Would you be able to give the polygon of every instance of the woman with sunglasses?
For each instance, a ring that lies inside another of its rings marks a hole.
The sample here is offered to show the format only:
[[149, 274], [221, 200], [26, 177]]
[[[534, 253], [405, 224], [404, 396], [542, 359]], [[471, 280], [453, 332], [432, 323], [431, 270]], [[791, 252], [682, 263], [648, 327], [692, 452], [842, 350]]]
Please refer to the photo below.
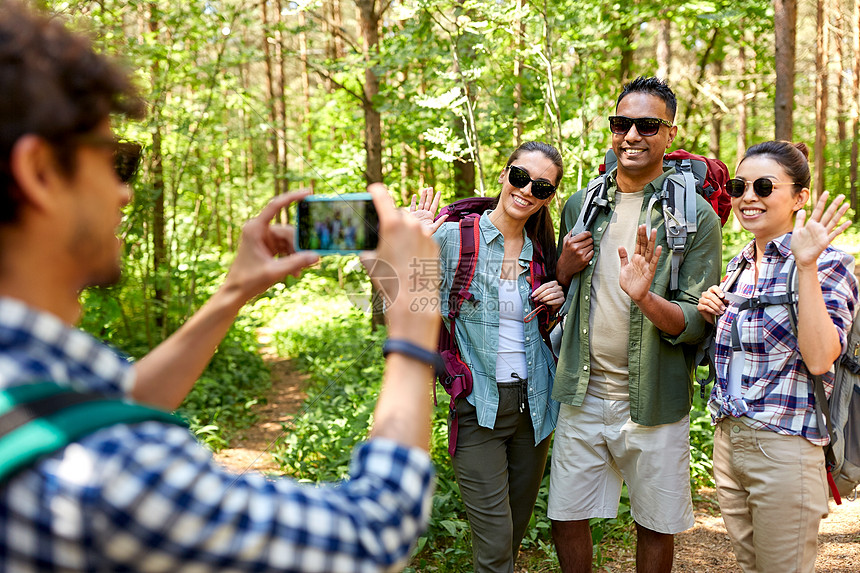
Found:
[[[552, 353], [542, 339], [537, 320], [527, 318], [537, 310], [554, 313], [564, 301], [563, 291], [555, 279], [556, 248], [555, 233], [548, 206], [563, 175], [562, 156], [553, 146], [539, 142], [526, 142], [512, 153], [498, 179], [502, 191], [488, 210], [478, 217], [479, 241], [475, 274], [469, 289], [474, 298], [463, 303], [454, 332], [459, 351], [473, 377], [473, 391], [467, 398], [457, 400], [458, 431], [453, 465], [471, 527], [475, 572], [512, 573], [518, 550], [532, 514], [545, 467], [550, 437], [557, 418], [558, 404], [549, 397], [556, 367]], [[434, 230], [440, 249], [442, 272], [442, 317], [447, 319], [447, 298], [460, 257], [460, 231], [458, 222], [444, 223], [444, 216], [434, 223], [440, 195], [433, 196], [432, 189], [424, 189], [417, 204], [414, 197], [410, 211]], [[530, 284], [530, 261], [541, 254], [546, 273], [533, 293]]]
[[[844, 350], [846, 334], [858, 301], [857, 281], [849, 269], [851, 256], [829, 245], [851, 222], [838, 223], [848, 208], [841, 194], [826, 208], [827, 193], [823, 193], [808, 219], [803, 207], [809, 198], [810, 175], [806, 145], [772, 140], [749, 148], [727, 186], [735, 217], [755, 238], [729, 263], [728, 276], [737, 276], [733, 285], [714, 286], [702, 295], [697, 308], [708, 322], [716, 323], [715, 382], [708, 405], [716, 425], [713, 462], [718, 502], [739, 563], [745, 572], [813, 572], [820, 519], [828, 513], [828, 489], [823, 448], [828, 442], [827, 431], [816, 423], [812, 375], [821, 375], [828, 394], [834, 380], [829, 370]], [[795, 336], [790, 305], [745, 303], [748, 299], [785, 295], [792, 268], [796, 269], [797, 315]]]

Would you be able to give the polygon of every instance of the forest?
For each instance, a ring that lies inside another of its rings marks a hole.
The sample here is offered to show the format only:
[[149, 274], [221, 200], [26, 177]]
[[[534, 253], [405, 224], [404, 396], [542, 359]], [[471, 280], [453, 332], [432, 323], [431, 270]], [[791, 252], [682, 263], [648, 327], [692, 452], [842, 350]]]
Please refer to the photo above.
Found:
[[[424, 186], [442, 191], [444, 203], [467, 196], [496, 194], [498, 175], [511, 151], [524, 140], [543, 140], [562, 150], [566, 170], [553, 212], [594, 176], [611, 141], [607, 121], [624, 82], [644, 74], [665, 78], [678, 96], [678, 134], [674, 147], [723, 160], [732, 172], [747, 146], [773, 138], [805, 142], [812, 151], [813, 193], [846, 194], [858, 221], [858, 147], [860, 132], [860, 0], [628, 0], [186, 0], [40, 0], [40, 4], [91, 35], [98, 48], [125, 61], [149, 105], [145, 121], [115, 123], [119, 136], [144, 143], [145, 157], [122, 228], [124, 279], [116, 286], [85, 291], [82, 327], [132, 356], [142, 356], [177, 328], [215, 289], [233, 257], [243, 223], [277, 193], [308, 187], [319, 193], [357, 192], [374, 182], [384, 182], [402, 205]], [[366, 436], [381, 375], [384, 328], [363, 302], [371, 298], [369, 280], [354, 256], [331, 256], [296, 280], [290, 276], [246, 308], [182, 408], [200, 439], [217, 452], [237, 431], [255, 423], [253, 407], [265, 395], [270, 375], [259, 353], [258, 328], [270, 328], [277, 351], [311, 375], [308, 401], [272, 449], [283, 473], [313, 482], [344, 477], [351, 447]], [[446, 396], [441, 391], [434, 424], [433, 453], [438, 480], [430, 529], [419, 544], [411, 568], [418, 571], [460, 571], [471, 561], [468, 527], [446, 451]], [[712, 427], [698, 397], [691, 415], [692, 488], [710, 485]], [[535, 570], [552, 565], [545, 482], [523, 547]], [[633, 521], [624, 505], [618, 518], [594, 524], [595, 545], [608, 538], [630, 544]], [[724, 259], [731, 257], [748, 238], [731, 220], [724, 227]], [[855, 224], [841, 239], [848, 250], [860, 252], [860, 235]]]

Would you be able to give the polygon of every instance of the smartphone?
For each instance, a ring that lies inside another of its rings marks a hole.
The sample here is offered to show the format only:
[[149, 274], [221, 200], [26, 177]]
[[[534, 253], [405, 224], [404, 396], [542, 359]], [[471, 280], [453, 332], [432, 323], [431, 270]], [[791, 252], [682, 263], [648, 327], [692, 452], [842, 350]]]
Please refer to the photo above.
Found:
[[369, 193], [353, 193], [334, 195], [311, 195], [297, 204], [297, 229], [299, 249], [316, 251], [322, 254], [349, 254], [375, 249], [378, 241], [378, 217]]

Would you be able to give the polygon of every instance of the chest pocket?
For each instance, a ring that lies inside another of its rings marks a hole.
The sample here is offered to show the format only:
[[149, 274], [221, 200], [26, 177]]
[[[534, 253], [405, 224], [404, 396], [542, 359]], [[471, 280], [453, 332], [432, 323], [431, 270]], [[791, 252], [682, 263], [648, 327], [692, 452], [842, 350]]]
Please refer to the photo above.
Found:
[[789, 309], [784, 305], [770, 305], [749, 310], [746, 317], [742, 322], [742, 342], [745, 348], [773, 356], [781, 354], [791, 354], [797, 350], [797, 340], [791, 329], [791, 319]]

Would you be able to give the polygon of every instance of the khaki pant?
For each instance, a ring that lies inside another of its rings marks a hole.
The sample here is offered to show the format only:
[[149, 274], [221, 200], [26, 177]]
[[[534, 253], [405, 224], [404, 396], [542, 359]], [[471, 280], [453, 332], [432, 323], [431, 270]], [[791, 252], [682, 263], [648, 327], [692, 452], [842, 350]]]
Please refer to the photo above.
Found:
[[828, 497], [823, 448], [812, 444], [803, 437], [782, 435], [766, 430], [757, 430], [736, 419], [724, 419], [717, 424], [714, 446], [714, 471], [719, 504], [738, 562], [745, 573], [813, 573], [816, 558], [819, 521], [828, 514]]
[[512, 573], [519, 547], [531, 517], [544, 471], [550, 440], [549, 436], [535, 447], [531, 418], [527, 402], [524, 412], [519, 411], [520, 402], [517, 386], [499, 384], [500, 401], [494, 429], [478, 426], [475, 408], [464, 399], [457, 401], [459, 431], [455, 456], [452, 461], [463, 501], [466, 507], [472, 535], [474, 569], [476, 573]]

